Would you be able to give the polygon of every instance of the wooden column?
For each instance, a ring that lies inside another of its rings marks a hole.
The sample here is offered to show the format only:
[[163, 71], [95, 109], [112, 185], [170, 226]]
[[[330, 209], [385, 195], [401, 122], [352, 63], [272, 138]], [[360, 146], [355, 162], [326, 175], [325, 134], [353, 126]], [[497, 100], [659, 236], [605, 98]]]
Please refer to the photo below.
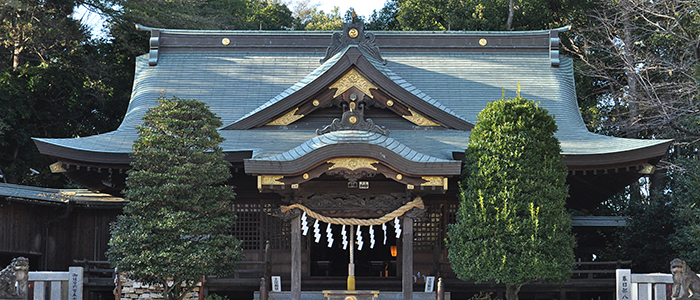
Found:
[[291, 300], [301, 300], [301, 216], [298, 216], [291, 220]]
[[413, 300], [413, 228], [413, 219], [409, 217], [405, 216], [402, 219], [402, 285], [402, 300]]

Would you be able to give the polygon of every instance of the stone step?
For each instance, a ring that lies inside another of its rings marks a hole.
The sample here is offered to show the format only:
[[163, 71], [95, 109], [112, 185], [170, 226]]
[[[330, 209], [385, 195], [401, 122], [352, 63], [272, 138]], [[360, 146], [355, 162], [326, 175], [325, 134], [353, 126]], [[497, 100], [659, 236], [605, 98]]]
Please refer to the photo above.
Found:
[[[301, 291], [301, 300], [324, 300], [323, 291]], [[379, 295], [378, 300], [402, 300], [402, 292], [382, 292], [380, 291]], [[268, 300], [291, 300], [291, 292], [287, 291], [282, 292], [269, 292]], [[414, 300], [436, 300], [436, 293], [414, 292], [413, 297]], [[259, 300], [260, 298], [259, 292], [255, 291], [253, 300]], [[445, 295], [445, 300], [449, 300], [451, 299], [449, 291]]]

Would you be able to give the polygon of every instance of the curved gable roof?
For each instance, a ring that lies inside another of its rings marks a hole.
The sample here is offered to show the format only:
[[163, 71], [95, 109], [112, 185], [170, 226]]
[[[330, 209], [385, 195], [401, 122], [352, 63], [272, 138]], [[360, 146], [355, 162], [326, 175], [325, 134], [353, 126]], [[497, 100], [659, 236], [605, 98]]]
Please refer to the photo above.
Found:
[[247, 173], [260, 174], [295, 174], [306, 170], [331, 158], [352, 156], [353, 157], [364, 157], [376, 159], [394, 167], [400, 172], [417, 175], [459, 175], [461, 171], [461, 161], [449, 160], [432, 157], [413, 150], [397, 140], [378, 133], [353, 130], [340, 130], [315, 137], [288, 151], [276, 155], [245, 160], [245, 168]]
[[[671, 140], [644, 140], [613, 138], [588, 132], [578, 110], [573, 77], [573, 61], [563, 56], [558, 67], [553, 67], [552, 50], [552, 31], [514, 32], [375, 32], [376, 42], [381, 48], [386, 64], [356, 47], [345, 47], [344, 52], [321, 64], [318, 60], [324, 57], [333, 32], [283, 32], [193, 31], [154, 29], [157, 33], [157, 65], [149, 66], [149, 53], [137, 58], [135, 79], [129, 108], [120, 127], [115, 131], [89, 137], [56, 139], [52, 138], [34, 138], [41, 153], [63, 160], [108, 165], [128, 164], [133, 141], [137, 138], [136, 129], [148, 108], [153, 107], [161, 94], [197, 99], [206, 102], [225, 124], [243, 122], [263, 113], [270, 119], [294, 107], [286, 101], [304, 101], [305, 88], [313, 84], [324, 89], [336, 78], [329, 73], [334, 72], [340, 75], [353, 65], [395, 98], [413, 101], [410, 105], [436, 112], [429, 117], [441, 114], [457, 123], [474, 122], [479, 111], [490, 101], [500, 99], [505, 88], [506, 96], [515, 96], [514, 88], [520, 83], [523, 96], [537, 102], [555, 116], [560, 129], [557, 136], [561, 142], [565, 162], [582, 170], [615, 165], [633, 164], [662, 156]], [[314, 131], [294, 129], [281, 127], [269, 129], [220, 130], [226, 140], [220, 145], [232, 160], [273, 156], [286, 152], [317, 136]], [[415, 130], [393, 130], [389, 136], [414, 150], [437, 159], [452, 160], [455, 153], [462, 153], [468, 144], [468, 131], [450, 129], [438, 130], [415, 128]], [[489, 41], [484, 47], [478, 43], [481, 39]], [[224, 38], [231, 40], [227, 46], [221, 42]], [[250, 122], [249, 129], [260, 123]], [[354, 63], [350, 54], [357, 55]]]

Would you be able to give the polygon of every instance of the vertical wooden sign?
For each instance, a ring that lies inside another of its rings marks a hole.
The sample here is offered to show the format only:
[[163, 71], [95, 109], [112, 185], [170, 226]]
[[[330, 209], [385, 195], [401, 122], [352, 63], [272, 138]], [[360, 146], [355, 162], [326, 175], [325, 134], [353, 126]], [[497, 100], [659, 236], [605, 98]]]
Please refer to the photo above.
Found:
[[82, 291], [83, 283], [83, 267], [69, 267], [69, 276], [68, 280], [69, 282], [68, 288], [69, 288], [68, 294], [69, 292], [69, 300], [83, 300], [83, 295]]
[[631, 273], [631, 269], [616, 269], [616, 300], [631, 300], [632, 292]]

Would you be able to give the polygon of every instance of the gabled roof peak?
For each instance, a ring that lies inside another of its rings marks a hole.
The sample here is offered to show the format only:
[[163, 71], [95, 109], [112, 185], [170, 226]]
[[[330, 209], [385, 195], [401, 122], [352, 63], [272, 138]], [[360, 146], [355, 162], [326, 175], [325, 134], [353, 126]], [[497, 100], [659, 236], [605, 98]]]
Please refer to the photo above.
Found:
[[[370, 53], [362, 46], [357, 44], [349, 44], [325, 61], [322, 65], [305, 77], [276, 96], [233, 123], [224, 127], [223, 130], [242, 130], [251, 129], [268, 125], [287, 125], [299, 119], [308, 113], [317, 109], [331, 106], [333, 101], [351, 87], [366, 95], [370, 98], [374, 98], [378, 95], [381, 99], [377, 101], [379, 106], [396, 111], [398, 106], [404, 108], [399, 115], [419, 126], [442, 126], [450, 129], [469, 130], [473, 127], [471, 123], [411, 84], [387, 68], [383, 63]], [[280, 119], [292, 121], [287, 124], [279, 124]], [[357, 79], [349, 83], [343, 82], [350, 77]], [[416, 123], [415, 118], [421, 119], [421, 123]], [[366, 89], [361, 87], [367, 85]]]
[[337, 32], [333, 33], [331, 45], [328, 46], [325, 57], [319, 61], [323, 63], [331, 57], [344, 50], [350, 45], [356, 45], [371, 57], [372, 57], [384, 64], [386, 64], [388, 60], [382, 58], [378, 47], [375, 42], [375, 37], [373, 33], [368, 32], [364, 32], [364, 26], [363, 22], [359, 22], [355, 23], [345, 23], [343, 26], [343, 33]]

